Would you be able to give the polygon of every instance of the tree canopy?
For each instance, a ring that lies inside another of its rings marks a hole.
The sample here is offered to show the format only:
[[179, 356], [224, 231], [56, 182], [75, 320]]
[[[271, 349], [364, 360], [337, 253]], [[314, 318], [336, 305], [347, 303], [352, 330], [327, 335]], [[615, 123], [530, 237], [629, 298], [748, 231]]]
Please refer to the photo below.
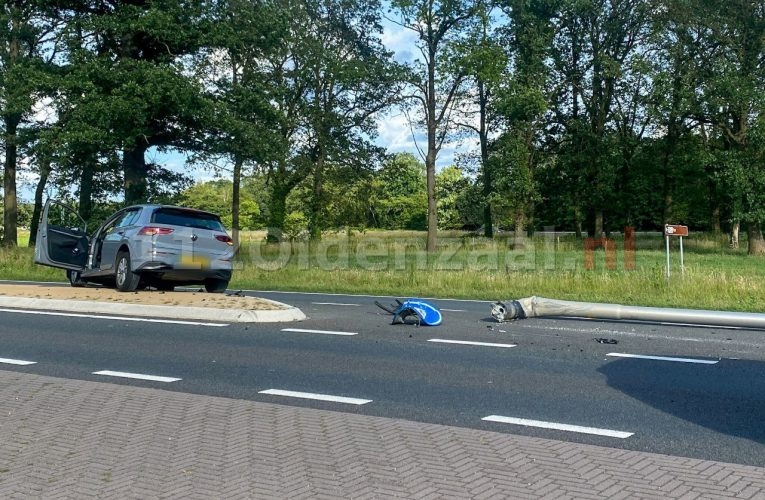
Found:
[[[18, 226], [29, 211], [18, 198], [18, 179], [36, 182], [30, 226], [35, 227], [45, 193], [71, 200], [86, 219], [98, 218], [107, 205], [162, 200], [220, 210], [232, 230], [266, 226], [274, 239], [287, 227], [304, 227], [313, 239], [338, 226], [428, 229], [428, 251], [436, 248], [435, 230], [483, 226], [488, 237], [496, 225], [521, 232], [550, 226], [595, 235], [629, 226], [657, 230], [666, 223], [687, 223], [698, 229], [730, 231], [735, 244], [739, 227], [746, 230], [749, 254], [765, 254], [762, 224], [765, 217], [765, 6], [758, 2], [691, 0], [498, 0], [393, 1], [384, 5], [377, 0], [23, 0], [8, 0], [0, 11], [0, 112], [4, 245], [16, 245]], [[415, 145], [407, 154], [391, 154], [376, 138], [378, 127], [391, 113], [407, 114]], [[174, 152], [190, 166], [221, 179], [205, 183], [154, 159], [157, 152]], [[394, 53], [382, 42], [392, 33], [408, 33], [415, 37], [411, 59]], [[462, 145], [468, 152], [448, 164], [438, 160], [444, 149]]]

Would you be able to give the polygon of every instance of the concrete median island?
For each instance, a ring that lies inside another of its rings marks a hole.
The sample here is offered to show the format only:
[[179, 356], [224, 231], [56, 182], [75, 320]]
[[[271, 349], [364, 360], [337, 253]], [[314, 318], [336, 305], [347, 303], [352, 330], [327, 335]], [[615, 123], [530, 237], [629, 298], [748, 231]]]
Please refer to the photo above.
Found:
[[0, 284], [0, 307], [90, 313], [100, 313], [148, 316], [166, 318], [207, 320], [226, 322], [260, 322], [297, 321], [305, 319], [305, 315], [297, 308], [278, 302], [252, 296], [208, 293], [192, 288], [175, 291], [158, 291], [151, 289], [133, 292], [120, 292], [114, 289], [99, 287], [75, 287], [43, 283], [37, 284]]

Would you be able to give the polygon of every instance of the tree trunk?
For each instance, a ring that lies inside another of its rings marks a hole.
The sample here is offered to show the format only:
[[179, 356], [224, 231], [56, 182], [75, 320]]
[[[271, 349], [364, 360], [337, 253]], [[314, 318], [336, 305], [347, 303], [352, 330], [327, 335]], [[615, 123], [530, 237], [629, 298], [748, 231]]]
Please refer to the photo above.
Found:
[[674, 210], [674, 194], [676, 185], [675, 178], [675, 173], [673, 168], [672, 161], [675, 155], [681, 133], [681, 120], [677, 117], [681, 115], [681, 97], [685, 86], [681, 75], [676, 74], [672, 80], [671, 109], [667, 124], [667, 134], [665, 141], [663, 160], [664, 183], [663, 190], [664, 207], [663, 212], [663, 224], [669, 224], [673, 222]]
[[735, 220], [732, 225], [729, 237], [730, 247], [735, 249], [739, 249], [739, 246], [740, 222], [741, 221]]
[[582, 239], [584, 235], [583, 218], [580, 210], [575, 208], [574, 215], [574, 222], [575, 234], [577, 239]]
[[426, 104], [427, 136], [427, 152], [425, 160], [426, 168], [426, 182], [428, 203], [427, 218], [427, 236], [426, 251], [430, 254], [436, 251], [436, 238], [438, 226], [437, 221], [437, 208], [435, 184], [435, 175], [436, 159], [438, 154], [436, 137], [438, 124], [436, 114], [436, 88], [435, 84], [436, 76], [436, 47], [430, 46], [427, 63], [428, 67], [428, 74]]
[[664, 200], [663, 217], [662, 217], [664, 225], [673, 222], [673, 215], [674, 209], [673, 203], [672, 188], [667, 185], [671, 182], [665, 175]]
[[760, 222], [753, 222], [748, 225], [748, 254], [751, 255], [759, 255], [757, 256], [765, 255], [765, 240], [763, 236]]
[[592, 237], [596, 239], [602, 237], [604, 229], [604, 213], [602, 209], [596, 208], [590, 208], [587, 214], [586, 220], [585, 222], [588, 236]]
[[16, 178], [17, 156], [18, 140], [17, 131], [18, 125], [21, 120], [21, 115], [13, 114], [4, 117], [5, 127], [6, 131], [5, 136], [5, 148], [6, 152], [4, 168], [3, 191], [4, 189], [4, 215], [3, 219], [4, 229], [2, 240], [2, 246], [12, 247], [17, 245], [17, 214], [18, 208], [17, 201]]
[[310, 202], [309, 229], [310, 239], [317, 241], [321, 239], [321, 215], [323, 192], [323, 171], [324, 159], [321, 155], [315, 163], [313, 181], [313, 194]]
[[242, 158], [237, 154], [234, 163], [233, 177], [232, 182], [233, 186], [232, 191], [232, 236], [234, 249], [238, 252], [239, 246], [240, 214], [240, 199], [241, 173], [243, 162]]
[[143, 144], [136, 144], [133, 148], [124, 150], [123, 162], [124, 178], [125, 202], [127, 205], [146, 202], [148, 193], [147, 184], [147, 171], [145, 161], [145, 153], [147, 146]]
[[486, 184], [484, 184], [484, 197], [485, 197], [483, 214], [484, 234], [485, 238], [493, 238], [494, 234], [493, 227], [493, 220], [491, 206], [490, 202], [487, 200], [491, 192], [487, 193]]
[[594, 224], [594, 238], [598, 238], [602, 237], [604, 230], [604, 214], [602, 209], [596, 209], [595, 213]]
[[514, 234], [515, 238], [522, 237], [526, 236], [525, 230], [526, 226], [526, 218], [525, 213], [520, 212], [515, 215], [514, 220]]
[[428, 204], [427, 219], [427, 242], [426, 249], [428, 253], [433, 253], [436, 249], [436, 238], [438, 225], [437, 218], [437, 207], [435, 191], [435, 152], [428, 154], [426, 159], [427, 191]]
[[96, 160], [89, 158], [83, 161], [83, 168], [80, 179], [79, 202], [79, 215], [86, 221], [90, 220], [92, 213], [92, 194], [95, 171], [93, 163]]
[[584, 232], [582, 223], [580, 220], [576, 220], [575, 223], [575, 232], [576, 238], [581, 240], [584, 236]]
[[[4, 201], [4, 209], [2, 239], [1, 244], [5, 247], [15, 247], [17, 243], [17, 223], [18, 209], [17, 200], [16, 177], [18, 146], [18, 136], [17, 131], [23, 117], [22, 113], [9, 107], [10, 97], [20, 97], [5, 95], [3, 101], [3, 120], [5, 127], [5, 157], [3, 183]], [[25, 20], [16, 16], [21, 16], [21, 10], [20, 5], [5, 3], [5, 14], [10, 14], [10, 33], [4, 33], [4, 44], [7, 51], [4, 55], [3, 70], [6, 72], [18, 63], [21, 57], [23, 29]], [[7, 91], [11, 93], [15, 90], [12, 82], [5, 82]], [[8, 25], [4, 22], [4, 29]]]
[[[240, 197], [241, 175], [243, 160], [239, 154], [234, 153], [234, 164], [232, 184], [232, 238], [235, 251], [239, 250], [240, 209]], [[231, 54], [232, 60], [231, 74], [232, 78], [232, 89], [235, 95], [239, 88], [239, 75], [240, 67], [238, 59], [235, 54]]]
[[282, 179], [275, 179], [272, 186], [269, 207], [268, 230], [267, 241], [273, 243], [281, 241], [282, 233], [286, 216], [286, 200], [289, 193], [290, 189]]
[[711, 217], [712, 219], [713, 231], [718, 234], [722, 232], [721, 214], [721, 210], [718, 204], [713, 208]]
[[599, 208], [590, 209], [590, 210], [587, 216], [587, 233], [590, 237], [595, 238], [600, 238], [603, 234], [603, 210]]
[[45, 187], [50, 174], [50, 160], [46, 158], [42, 162], [40, 166], [40, 177], [37, 183], [35, 191], [33, 212], [30, 230], [29, 247], [34, 247], [36, 244], [37, 231], [39, 226], [43, 204], [43, 196]]
[[493, 189], [493, 184], [492, 173], [490, 169], [489, 162], [488, 144], [489, 142], [487, 128], [488, 98], [483, 81], [479, 79], [478, 83], [480, 115], [479, 136], [481, 156], [481, 162], [484, 203], [483, 216], [484, 232], [484, 236], [488, 238], [493, 238], [493, 222], [491, 206], [489, 199]]

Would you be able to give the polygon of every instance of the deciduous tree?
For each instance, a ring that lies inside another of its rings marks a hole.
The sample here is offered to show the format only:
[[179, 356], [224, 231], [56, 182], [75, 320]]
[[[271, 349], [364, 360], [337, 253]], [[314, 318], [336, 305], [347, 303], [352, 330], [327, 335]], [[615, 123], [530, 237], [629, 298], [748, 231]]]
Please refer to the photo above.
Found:
[[40, 0], [6, 0], [0, 10], [0, 124], [3, 134], [3, 147], [5, 155], [3, 165], [3, 222], [4, 230], [1, 243], [5, 246], [15, 246], [17, 242], [17, 219], [18, 215], [17, 178], [19, 151], [22, 141], [20, 132], [31, 117], [34, 105], [42, 97], [55, 55], [56, 42], [53, 38], [57, 32], [58, 24], [47, 2]]
[[149, 200], [152, 169], [162, 168], [146, 162], [146, 153], [151, 147], [161, 151], [171, 149], [187, 150], [194, 147], [193, 135], [213, 119], [211, 102], [203, 97], [201, 86], [186, 72], [189, 57], [198, 53], [214, 21], [204, 0], [166, 0], [151, 2], [127, 0], [84, 0], [73, 7], [77, 15], [70, 33], [70, 57], [71, 95], [70, 121], [89, 124], [102, 131], [108, 131], [110, 142], [121, 155], [125, 203], [143, 202]]
[[446, 139], [453, 130], [455, 125], [452, 114], [466, 79], [467, 74], [464, 67], [454, 64], [449, 55], [454, 53], [449, 49], [467, 34], [467, 27], [476, 20], [476, 14], [484, 9], [485, 0], [392, 0], [391, 5], [398, 24], [416, 34], [421, 59], [412, 65], [418, 74], [412, 83], [415, 90], [412, 96], [419, 105], [418, 124], [425, 129], [427, 145], [419, 150], [425, 161], [428, 203], [428, 215], [427, 252], [436, 251], [436, 235], [438, 227], [435, 179], [437, 159]]

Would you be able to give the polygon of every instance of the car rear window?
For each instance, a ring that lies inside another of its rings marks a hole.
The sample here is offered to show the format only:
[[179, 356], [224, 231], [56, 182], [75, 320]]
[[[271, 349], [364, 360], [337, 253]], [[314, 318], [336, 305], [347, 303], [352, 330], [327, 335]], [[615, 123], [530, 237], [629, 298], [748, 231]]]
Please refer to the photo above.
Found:
[[151, 219], [153, 223], [172, 225], [187, 227], [220, 231], [226, 231], [219, 218], [215, 215], [187, 210], [168, 208], [160, 208], [154, 212]]

